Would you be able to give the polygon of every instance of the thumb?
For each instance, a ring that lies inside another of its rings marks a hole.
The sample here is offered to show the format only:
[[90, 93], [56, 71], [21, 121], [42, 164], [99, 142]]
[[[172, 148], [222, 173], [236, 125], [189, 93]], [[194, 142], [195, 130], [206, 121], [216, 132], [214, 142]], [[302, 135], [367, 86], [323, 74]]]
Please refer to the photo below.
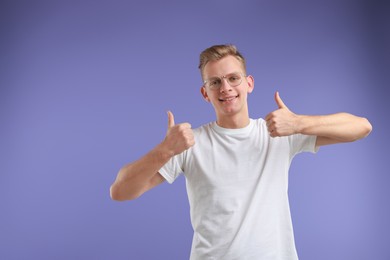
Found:
[[282, 100], [279, 95], [279, 92], [275, 92], [275, 100], [277, 104], [279, 109], [282, 108], [287, 108], [287, 107]]
[[171, 111], [167, 111], [168, 117], [168, 129], [174, 126], [175, 124], [174, 120], [174, 116]]

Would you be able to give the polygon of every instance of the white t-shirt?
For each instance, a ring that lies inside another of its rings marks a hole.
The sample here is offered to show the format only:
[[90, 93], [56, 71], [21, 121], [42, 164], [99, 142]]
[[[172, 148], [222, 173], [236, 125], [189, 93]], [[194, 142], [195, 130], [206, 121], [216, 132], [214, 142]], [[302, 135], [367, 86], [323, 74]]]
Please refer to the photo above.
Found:
[[170, 184], [183, 172], [186, 179], [186, 186], [189, 200], [191, 221], [194, 231], [190, 260], [207, 260], [212, 259], [225, 260], [288, 260], [298, 259], [295, 247], [293, 231], [288, 198], [288, 171], [292, 158], [298, 153], [305, 151], [316, 152], [315, 145], [316, 137], [297, 134], [286, 137], [270, 138], [264, 119], [251, 119], [247, 127], [239, 129], [227, 129], [220, 127], [214, 122], [194, 129], [195, 145], [182, 153], [173, 157], [159, 172]]

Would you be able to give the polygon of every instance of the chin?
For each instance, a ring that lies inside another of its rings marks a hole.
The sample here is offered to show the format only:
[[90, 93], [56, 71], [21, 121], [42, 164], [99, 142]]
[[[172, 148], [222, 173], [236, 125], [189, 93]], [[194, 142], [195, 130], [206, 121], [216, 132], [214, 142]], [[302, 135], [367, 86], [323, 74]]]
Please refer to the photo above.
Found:
[[238, 114], [239, 114], [239, 110], [234, 108], [230, 108], [226, 109], [227, 108], [221, 108], [218, 112], [218, 114], [225, 116], [232, 116]]

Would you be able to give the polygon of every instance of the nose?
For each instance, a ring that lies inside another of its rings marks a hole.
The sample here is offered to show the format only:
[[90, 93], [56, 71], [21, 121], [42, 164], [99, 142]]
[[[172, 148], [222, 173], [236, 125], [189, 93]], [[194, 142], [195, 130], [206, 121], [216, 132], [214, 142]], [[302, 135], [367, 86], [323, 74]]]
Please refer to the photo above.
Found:
[[226, 92], [231, 91], [232, 88], [228, 82], [226, 78], [222, 78], [224, 79], [221, 82], [220, 93], [222, 93]]

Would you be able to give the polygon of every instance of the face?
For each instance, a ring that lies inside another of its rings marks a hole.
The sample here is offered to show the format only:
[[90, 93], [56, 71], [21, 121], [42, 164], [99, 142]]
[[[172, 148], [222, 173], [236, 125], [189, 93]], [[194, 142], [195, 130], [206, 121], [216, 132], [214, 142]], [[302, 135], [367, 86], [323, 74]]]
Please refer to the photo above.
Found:
[[[246, 76], [242, 64], [234, 56], [228, 56], [216, 61], [211, 61], [206, 64], [203, 71], [203, 76], [205, 80], [217, 77], [227, 77], [222, 79], [222, 83], [220, 89], [213, 89], [208, 86], [201, 86], [201, 92], [205, 100], [209, 102], [213, 105], [218, 119], [225, 118], [238, 115], [248, 117], [247, 95], [253, 91], [254, 85], [254, 81], [252, 76]], [[229, 75], [237, 74], [236, 73], [243, 75], [241, 83], [238, 85], [233, 87], [229, 85], [228, 80]]]

